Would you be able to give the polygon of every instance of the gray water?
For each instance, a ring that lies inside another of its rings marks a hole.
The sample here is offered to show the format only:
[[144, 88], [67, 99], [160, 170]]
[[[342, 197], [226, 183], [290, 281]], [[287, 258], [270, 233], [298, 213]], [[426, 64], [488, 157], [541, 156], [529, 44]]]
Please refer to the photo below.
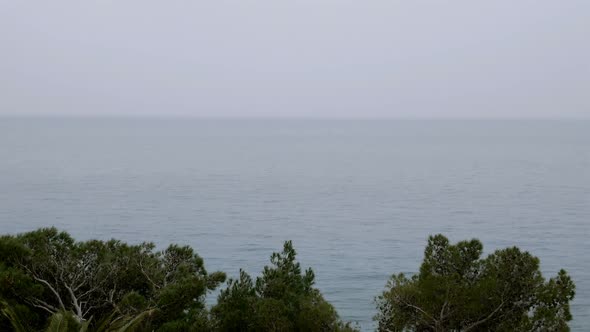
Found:
[[577, 298], [573, 304], [574, 330], [589, 330], [590, 321], [590, 121], [426, 121], [126, 119], [68, 119], [0, 118], [0, 233], [18, 233], [52, 225], [68, 231], [78, 239], [115, 237], [130, 242], [152, 241], [163, 247], [171, 242], [192, 245], [205, 260], [208, 271], [222, 270], [235, 277], [240, 267], [257, 276], [273, 251], [280, 250], [284, 240], [293, 239], [301, 265], [314, 267], [318, 286], [344, 319], [359, 322], [364, 329], [371, 329], [374, 312], [373, 298], [381, 292], [390, 274], [418, 271], [428, 234], [443, 233], [454, 241], [476, 237], [483, 241], [486, 253], [514, 244], [539, 256], [546, 277], [554, 275], [560, 267], [568, 270], [577, 284]]

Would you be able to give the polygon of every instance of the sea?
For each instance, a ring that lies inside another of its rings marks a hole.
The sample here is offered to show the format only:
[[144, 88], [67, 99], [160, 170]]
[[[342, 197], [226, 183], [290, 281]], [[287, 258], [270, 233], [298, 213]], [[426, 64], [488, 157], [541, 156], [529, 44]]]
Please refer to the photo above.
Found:
[[356, 322], [365, 332], [374, 329], [375, 301], [392, 274], [418, 272], [428, 236], [441, 233], [453, 241], [476, 238], [483, 242], [485, 254], [513, 245], [539, 256], [544, 277], [552, 277], [561, 267], [570, 273], [578, 288], [572, 307], [574, 332], [590, 330], [590, 119], [507, 120], [267, 119], [244, 119], [64, 117], [4, 117], [0, 119], [0, 234], [13, 234], [51, 226], [67, 231], [79, 240], [115, 238], [134, 243], [152, 241], [161, 249], [172, 243], [191, 245], [203, 257], [208, 271], [220, 270], [237, 277], [240, 268], [257, 277], [274, 251], [280, 251], [285, 240], [293, 240], [302, 267], [314, 269], [318, 289], [334, 305], [343, 320]]

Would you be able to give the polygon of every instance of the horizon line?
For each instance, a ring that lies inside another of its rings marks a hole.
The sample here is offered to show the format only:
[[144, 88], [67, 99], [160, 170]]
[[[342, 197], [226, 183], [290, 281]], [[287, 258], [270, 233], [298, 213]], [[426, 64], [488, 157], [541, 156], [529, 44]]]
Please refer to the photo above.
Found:
[[84, 115], [80, 114], [34, 114], [0, 114], [0, 118], [25, 119], [127, 119], [174, 119], [197, 120], [345, 120], [349, 121], [354, 120], [362, 121], [371, 120], [397, 120], [401, 121], [422, 120], [447, 120], [451, 121], [455, 120], [485, 120], [489, 121], [516, 120], [590, 120], [590, 116], [483, 116], [479, 117], [473, 116], [308, 116], [283, 116], [261, 115], [239, 116], [194, 115], [186, 114], [88, 114]]

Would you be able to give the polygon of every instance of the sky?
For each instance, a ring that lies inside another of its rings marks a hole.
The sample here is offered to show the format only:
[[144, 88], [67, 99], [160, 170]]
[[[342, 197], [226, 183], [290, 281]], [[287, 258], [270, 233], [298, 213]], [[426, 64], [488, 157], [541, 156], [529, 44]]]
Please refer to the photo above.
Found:
[[490, 1], [458, 0], [451, 1], [387, 0], [266, 0], [152, 1], [148, 0], [54, 1], [12, 1], [0, 2], [0, 115], [154, 116], [239, 117], [432, 118], [590, 117], [590, 0], [498, 0]]

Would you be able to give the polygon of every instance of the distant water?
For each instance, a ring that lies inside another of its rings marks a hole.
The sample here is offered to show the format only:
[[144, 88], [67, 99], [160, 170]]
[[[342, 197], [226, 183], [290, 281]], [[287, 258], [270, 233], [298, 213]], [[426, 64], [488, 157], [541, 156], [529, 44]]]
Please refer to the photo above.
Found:
[[222, 270], [236, 276], [240, 267], [257, 276], [273, 251], [280, 250], [284, 240], [293, 239], [302, 265], [314, 267], [318, 286], [345, 320], [358, 321], [365, 330], [373, 327], [374, 297], [380, 293], [391, 273], [418, 271], [428, 234], [443, 233], [455, 241], [476, 237], [482, 240], [486, 251], [516, 245], [540, 257], [545, 277], [553, 276], [560, 267], [569, 271], [577, 284], [577, 295], [573, 306], [574, 330], [589, 330], [590, 323], [590, 121], [392, 121], [118, 119], [0, 119], [0, 233], [16, 233], [53, 225], [68, 231], [78, 239], [115, 237], [130, 242], [155, 241], [160, 247], [172, 242], [195, 246], [210, 271]]

